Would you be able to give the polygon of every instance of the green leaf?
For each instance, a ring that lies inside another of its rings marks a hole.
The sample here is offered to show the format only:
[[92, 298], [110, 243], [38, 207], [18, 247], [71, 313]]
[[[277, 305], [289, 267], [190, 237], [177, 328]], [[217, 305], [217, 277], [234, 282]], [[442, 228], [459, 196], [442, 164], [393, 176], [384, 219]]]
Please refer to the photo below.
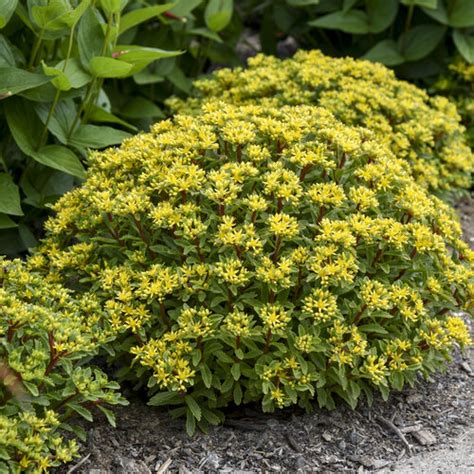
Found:
[[72, 11], [70, 4], [62, 0], [49, 0], [48, 5], [33, 5], [31, 9], [31, 16], [36, 25], [42, 30], [51, 31], [57, 31], [65, 28], [69, 25], [65, 20], [68, 13]]
[[75, 129], [68, 142], [71, 145], [80, 148], [89, 148], [98, 149], [121, 143], [125, 139], [131, 136], [130, 134], [121, 130], [106, 126], [101, 126], [86, 124], [85, 125], [81, 125]]
[[122, 78], [127, 76], [133, 70], [133, 65], [117, 59], [101, 56], [97, 56], [92, 58], [89, 64], [89, 68], [92, 74], [97, 77], [104, 78]]
[[129, 129], [134, 132], [138, 131], [137, 127], [121, 119], [115, 115], [97, 106], [93, 105], [89, 110], [88, 119], [93, 122], [115, 123], [123, 126]]
[[407, 61], [415, 61], [424, 58], [436, 48], [444, 36], [446, 29], [444, 26], [431, 24], [422, 25], [416, 26], [400, 36], [399, 43], [400, 52]]
[[195, 432], [196, 428], [196, 419], [193, 415], [190, 409], [186, 409], [186, 431], [188, 435], [189, 436], [193, 436]]
[[0, 229], [7, 229], [14, 228], [18, 227], [18, 224], [11, 219], [8, 215], [0, 213]]
[[[48, 129], [62, 144], [68, 144], [69, 131], [71, 130], [77, 111], [73, 99], [67, 99], [58, 102], [53, 113], [50, 117], [48, 125]], [[42, 122], [45, 124], [50, 111], [50, 103], [40, 103], [35, 106], [35, 110]]]
[[470, 34], [465, 33], [461, 30], [455, 29], [453, 33], [453, 39], [456, 46], [459, 52], [464, 58], [468, 63], [473, 64], [474, 62], [474, 34], [468, 35]]
[[23, 153], [29, 156], [33, 155], [39, 142], [43, 128], [41, 123], [30, 104], [23, 99], [19, 98], [12, 98], [5, 102], [4, 108], [7, 121], [10, 131], [17, 145]]
[[162, 5], [158, 5], [137, 9], [123, 15], [120, 20], [120, 25], [119, 34], [121, 34], [133, 27], [158, 16], [163, 13], [169, 10], [176, 2], [172, 3], [167, 3]]
[[92, 413], [81, 405], [79, 404], [70, 402], [65, 405], [70, 408], [80, 415], [81, 416], [88, 421], [93, 421]]
[[358, 34], [365, 34], [369, 33], [368, 18], [365, 12], [357, 10], [350, 10], [345, 13], [338, 11], [325, 15], [315, 20], [308, 22], [308, 25], [323, 28], [340, 30], [347, 33]]
[[102, 7], [104, 11], [108, 14], [115, 14], [119, 13], [122, 9], [122, 0], [100, 0], [101, 7]]
[[102, 28], [102, 23], [95, 13], [93, 9], [88, 9], [79, 21], [77, 35], [77, 43], [79, 51], [80, 61], [85, 68], [89, 68], [89, 64], [91, 59], [102, 54], [102, 49], [105, 38], [104, 37], [104, 32]]
[[370, 33], [380, 33], [389, 27], [394, 21], [398, 11], [398, 0], [366, 0], [367, 7], [368, 27]]
[[440, 23], [447, 25], [449, 24], [448, 12], [447, 11], [443, 0], [438, 0], [436, 8], [422, 8], [423, 12], [429, 16], [433, 18]]
[[[4, 36], [0, 34], [0, 67], [15, 67], [16, 65], [17, 59], [14, 52], [12, 47], [9, 42]], [[18, 58], [18, 53], [17, 56]]]
[[182, 17], [188, 16], [193, 10], [203, 2], [203, 0], [186, 0], [184, 1], [182, 0], [177, 2], [177, 4], [169, 10], [172, 13], [177, 16]]
[[449, 5], [448, 9], [449, 13], [449, 25], [453, 27], [460, 28], [465, 28], [469, 27], [474, 26], [474, 5], [473, 0], [452, 0]]
[[38, 162], [44, 165], [82, 179], [85, 178], [85, 171], [78, 157], [70, 149], [60, 145], [48, 145], [43, 147], [31, 156]]
[[69, 81], [71, 88], [81, 88], [92, 80], [92, 76], [85, 71], [82, 67], [78, 59], [74, 58], [70, 58], [66, 64], [64, 59], [57, 64], [56, 63], [55, 69], [63, 71]]
[[0, 29], [5, 27], [9, 21], [17, 6], [18, 0], [0, 0]]
[[46, 76], [53, 77], [52, 81], [51, 81], [54, 86], [61, 91], [66, 91], [71, 89], [71, 84], [66, 74], [61, 70], [54, 67], [48, 66], [43, 61], [42, 64], [43, 71]]
[[233, 11], [233, 0], [209, 0], [206, 7], [204, 14], [205, 22], [207, 26], [211, 31], [218, 32], [224, 29], [230, 22], [232, 17]]
[[23, 212], [21, 208], [19, 188], [14, 182], [12, 178], [9, 174], [5, 173], [0, 173], [0, 213], [8, 214], [11, 215], [22, 216]]
[[388, 334], [388, 332], [385, 328], [378, 324], [374, 323], [370, 323], [370, 324], [361, 325], [358, 329], [362, 332], [370, 333], [383, 334]]
[[131, 75], [137, 73], [154, 61], [165, 58], [174, 57], [183, 54], [183, 51], [168, 51], [157, 48], [145, 47], [134, 45], [118, 45], [114, 50], [114, 54], [116, 54], [117, 60], [124, 61], [133, 65], [133, 67], [129, 73]]
[[210, 388], [212, 385], [212, 374], [209, 368], [206, 364], [203, 364], [200, 369], [201, 374], [204, 384], [206, 388]]
[[236, 384], [234, 385], [233, 394], [233, 398], [234, 402], [236, 405], [240, 405], [242, 401], [243, 394], [242, 393], [242, 389], [240, 384]]
[[401, 3], [408, 6], [413, 5], [421, 7], [423, 7], [431, 9], [436, 9], [438, 0], [401, 0]]
[[162, 406], [170, 404], [176, 404], [176, 402], [180, 401], [180, 397], [178, 393], [174, 392], [159, 392], [149, 399], [148, 405], [153, 406]]
[[100, 411], [104, 414], [107, 420], [112, 427], [116, 428], [116, 419], [115, 415], [111, 410], [104, 407], [99, 404], [98, 407]]
[[200, 36], [210, 39], [219, 43], [223, 43], [223, 42], [219, 35], [215, 32], [210, 30], [210, 29], [202, 27], [203, 28], [195, 28], [188, 30], [186, 30], [186, 34]]
[[133, 78], [136, 84], [141, 85], [145, 85], [152, 84], [160, 82], [162, 82], [166, 79], [161, 75], [157, 74], [147, 69], [144, 69], [133, 75]]
[[29, 382], [25, 380], [23, 380], [22, 383], [34, 397], [35, 397], [39, 396], [39, 392], [38, 387], [35, 383]]
[[0, 67], [0, 99], [14, 95], [26, 90], [37, 87], [51, 81], [51, 78], [41, 74], [31, 73], [15, 67]]
[[191, 92], [192, 85], [192, 81], [188, 78], [187, 78], [183, 72], [178, 66], [174, 66], [171, 72], [166, 75], [166, 78], [176, 87], [180, 90], [188, 94]]
[[394, 21], [398, 11], [398, 0], [367, 0], [366, 4], [368, 19], [368, 28], [370, 33], [380, 33], [390, 26]]
[[202, 413], [200, 408], [198, 404], [195, 399], [191, 396], [189, 395], [185, 395], [184, 399], [186, 404], [194, 417], [198, 421], [202, 420], [201, 419]]
[[133, 118], [140, 118], [153, 117], [164, 118], [165, 115], [161, 109], [155, 104], [151, 101], [143, 97], [133, 97], [121, 108], [120, 112], [122, 116]]
[[241, 370], [240, 363], [234, 363], [231, 369], [231, 373], [235, 381], [239, 380], [241, 374]]
[[395, 41], [391, 40], [383, 40], [378, 43], [365, 54], [362, 58], [373, 61], [382, 63], [388, 66], [395, 66], [403, 63], [404, 59], [399, 52], [398, 47]]

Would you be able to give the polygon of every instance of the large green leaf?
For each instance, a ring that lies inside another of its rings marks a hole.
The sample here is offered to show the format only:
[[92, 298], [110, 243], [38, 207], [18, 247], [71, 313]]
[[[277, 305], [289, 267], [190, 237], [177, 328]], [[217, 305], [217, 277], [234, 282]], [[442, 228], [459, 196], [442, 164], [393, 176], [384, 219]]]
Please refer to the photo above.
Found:
[[31, 73], [19, 68], [11, 67], [0, 67], [0, 98], [9, 97], [26, 90], [34, 88], [51, 81], [51, 78], [41, 74]]
[[366, 53], [363, 57], [363, 59], [367, 59], [373, 61], [380, 62], [388, 66], [394, 66], [404, 63], [404, 58], [400, 53], [396, 42], [392, 40], [383, 40], [378, 43]]
[[97, 106], [92, 106], [89, 111], [88, 116], [89, 121], [95, 122], [114, 123], [121, 125], [135, 132], [138, 131], [137, 127], [121, 119], [115, 115]]
[[18, 224], [11, 219], [8, 215], [0, 213], [0, 229], [9, 229], [18, 227]]
[[161, 14], [166, 11], [170, 10], [176, 2], [172, 3], [168, 3], [161, 5], [156, 5], [143, 8], [135, 9], [130, 12], [123, 15], [120, 20], [120, 28], [119, 33], [121, 34], [130, 29]]
[[[76, 107], [72, 99], [66, 99], [58, 102], [55, 108], [54, 113], [50, 116], [48, 124], [48, 129], [62, 144], [68, 144], [68, 137], [77, 113]], [[46, 123], [50, 108], [51, 103], [40, 103], [35, 106], [35, 110], [42, 122]]]
[[449, 14], [449, 25], [453, 27], [460, 28], [465, 28], [469, 27], [474, 26], [474, 0], [453, 0], [448, 8]]
[[416, 26], [400, 36], [399, 41], [399, 47], [401, 55], [408, 61], [415, 61], [424, 58], [434, 50], [438, 45], [446, 32], [446, 28], [442, 25], [428, 24]]
[[398, 0], [367, 0], [366, 4], [368, 19], [368, 28], [370, 33], [380, 33], [390, 26], [394, 21], [398, 11]]
[[453, 33], [453, 39], [455, 44], [457, 48], [460, 53], [468, 63], [473, 64], [474, 62], [474, 34], [470, 35], [460, 30], [455, 29]]
[[206, 6], [204, 15], [205, 21], [207, 26], [211, 31], [218, 32], [224, 29], [230, 22], [232, 17], [233, 11], [233, 0], [209, 0]]
[[129, 71], [128, 75], [132, 75], [137, 73], [156, 60], [177, 56], [183, 54], [183, 51], [169, 51], [157, 48], [146, 47], [134, 45], [118, 45], [114, 50], [114, 54], [118, 60], [126, 62], [133, 65], [132, 69]]
[[24, 214], [21, 208], [20, 194], [18, 186], [14, 182], [12, 178], [9, 174], [5, 173], [0, 173], [0, 213], [20, 216]]
[[90, 60], [94, 57], [101, 55], [104, 41], [104, 32], [102, 28], [103, 22], [99, 20], [98, 16], [94, 13], [93, 9], [87, 9], [79, 22], [77, 32], [77, 44], [78, 46], [80, 59], [82, 64], [85, 68], [89, 67]]
[[63, 0], [51, 0], [45, 5], [33, 5], [31, 9], [31, 16], [36, 25], [42, 30], [51, 31], [55, 31], [63, 29], [67, 27], [66, 17], [68, 13], [72, 11], [72, 9], [69, 3]]
[[6, 101], [4, 105], [5, 114], [10, 131], [17, 145], [26, 155], [31, 156], [34, 154], [42, 133], [43, 126], [31, 105], [23, 99], [19, 98], [11, 98]]
[[345, 13], [341, 11], [337, 11], [323, 16], [315, 20], [308, 22], [309, 25], [321, 28], [333, 29], [340, 30], [347, 33], [358, 34], [365, 34], [369, 33], [368, 20], [367, 14], [365, 12], [357, 10], [350, 10]]
[[8, 40], [4, 36], [0, 34], [0, 67], [15, 67], [17, 60], [14, 52]]
[[58, 170], [79, 178], [85, 178], [85, 171], [78, 157], [67, 147], [59, 145], [47, 145], [36, 152], [33, 156], [35, 160], [44, 165]]
[[180, 0], [175, 6], [170, 9], [170, 12], [177, 16], [182, 17], [188, 16], [191, 12], [203, 2], [203, 0]]
[[160, 118], [164, 118], [165, 116], [162, 110], [153, 102], [143, 97], [138, 96], [130, 99], [120, 110], [121, 115], [128, 117], [137, 119], [142, 118], [151, 117]]
[[5, 27], [6, 25], [9, 21], [17, 6], [18, 0], [0, 0], [0, 29]]
[[133, 68], [133, 65], [122, 60], [102, 56], [98, 56], [91, 59], [89, 66], [90, 71], [94, 76], [102, 78], [121, 78], [125, 77], [130, 74]]
[[80, 148], [89, 148], [98, 149], [121, 143], [126, 138], [130, 137], [130, 134], [121, 130], [106, 126], [100, 126], [85, 124], [87, 125], [81, 125], [76, 128], [69, 140], [70, 145]]

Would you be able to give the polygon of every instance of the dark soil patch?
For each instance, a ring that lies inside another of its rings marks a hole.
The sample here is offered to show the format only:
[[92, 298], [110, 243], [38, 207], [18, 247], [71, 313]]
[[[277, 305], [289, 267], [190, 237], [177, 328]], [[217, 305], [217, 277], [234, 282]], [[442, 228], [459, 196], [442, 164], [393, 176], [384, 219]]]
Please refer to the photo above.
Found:
[[[332, 412], [317, 409], [311, 414], [304, 414], [295, 409], [281, 411], [272, 415], [265, 415], [255, 408], [240, 408], [229, 412], [225, 425], [211, 429], [209, 434], [198, 433], [190, 439], [186, 434], [183, 420], [172, 420], [165, 410], [148, 407], [142, 400], [133, 400], [130, 406], [117, 409], [117, 429], [112, 428], [102, 418], [92, 425], [84, 425], [88, 430], [88, 442], [80, 449], [83, 457], [79, 465], [65, 466], [58, 473], [72, 472], [94, 474], [141, 474], [157, 472], [212, 472], [273, 471], [294, 472], [321, 471], [326, 473], [361, 472], [365, 470], [394, 469], [398, 461], [419, 454], [455, 448], [456, 441], [473, 426], [472, 398], [474, 358], [474, 349], [465, 354], [456, 353], [446, 372], [421, 381], [415, 388], [392, 394], [387, 403], [377, 398], [372, 407], [363, 404], [355, 411], [342, 404]], [[459, 205], [466, 241], [474, 248], [474, 197], [462, 201]], [[433, 472], [416, 468], [414, 472]]]

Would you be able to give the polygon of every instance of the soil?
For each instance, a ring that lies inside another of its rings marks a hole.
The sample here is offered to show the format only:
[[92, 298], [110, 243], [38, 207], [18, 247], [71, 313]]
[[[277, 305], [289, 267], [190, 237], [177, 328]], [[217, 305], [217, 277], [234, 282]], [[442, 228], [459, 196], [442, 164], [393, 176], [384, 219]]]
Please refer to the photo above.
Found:
[[[317, 408], [309, 415], [296, 409], [286, 410], [270, 415], [261, 413], [256, 406], [230, 410], [223, 426], [213, 428], [208, 434], [198, 433], [190, 439], [186, 434], [183, 420], [173, 420], [165, 410], [148, 407], [144, 400], [132, 400], [130, 406], [117, 409], [117, 429], [112, 428], [104, 419], [98, 418], [93, 425], [83, 425], [88, 431], [88, 441], [81, 446], [82, 459], [77, 463], [57, 469], [56, 473], [116, 474], [142, 474], [172, 472], [186, 473], [195, 472], [243, 473], [248, 472], [321, 472], [328, 473], [377, 471], [384, 473], [474, 473], [474, 416], [472, 392], [474, 377], [474, 348], [463, 354], [456, 352], [445, 373], [431, 376], [428, 380], [420, 380], [415, 388], [392, 394], [387, 403], [377, 398], [371, 408], [363, 403], [354, 411], [342, 404], [331, 412]], [[474, 195], [461, 201], [459, 205], [466, 241], [474, 248]]]

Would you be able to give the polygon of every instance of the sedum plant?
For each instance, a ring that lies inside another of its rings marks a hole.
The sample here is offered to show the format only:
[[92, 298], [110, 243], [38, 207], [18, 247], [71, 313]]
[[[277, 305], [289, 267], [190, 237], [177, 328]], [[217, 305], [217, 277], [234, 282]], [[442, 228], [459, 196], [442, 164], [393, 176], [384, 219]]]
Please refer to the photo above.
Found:
[[78, 453], [78, 446], [75, 439], [64, 435], [64, 431], [71, 431], [84, 440], [85, 432], [79, 427], [69, 421], [72, 415], [79, 415], [92, 422], [92, 409], [99, 409], [114, 425], [114, 416], [107, 406], [126, 403], [117, 391], [118, 383], [110, 381], [105, 373], [90, 364], [90, 359], [98, 353], [100, 347], [109, 341], [113, 332], [101, 312], [99, 300], [89, 293], [72, 297], [71, 292], [52, 278], [32, 272], [21, 262], [2, 260], [0, 269], [0, 472], [49, 472], [50, 468], [72, 460]]
[[173, 110], [198, 110], [208, 101], [221, 101], [246, 104], [252, 103], [276, 106], [282, 105], [315, 104], [330, 110], [344, 124], [366, 127], [376, 133], [379, 141], [387, 145], [396, 156], [407, 161], [418, 184], [442, 196], [459, 188], [469, 187], [471, 183], [471, 174], [474, 169], [474, 157], [463, 136], [465, 129], [459, 124], [460, 118], [453, 103], [442, 97], [429, 97], [427, 93], [415, 86], [397, 79], [392, 71], [379, 64], [348, 58], [330, 58], [317, 51], [299, 51], [293, 58], [284, 60], [262, 55], [250, 59], [248, 69], [222, 69], [195, 83], [195, 97], [184, 101], [174, 98], [167, 100]]
[[121, 147], [91, 155], [88, 176], [83, 186], [63, 196], [54, 207], [58, 214], [47, 222], [48, 235], [37, 253], [27, 261], [30, 269], [67, 288], [78, 298], [94, 301], [101, 326], [113, 330], [116, 341], [109, 343], [123, 378], [148, 385], [151, 405], [171, 405], [174, 416], [186, 416], [187, 432], [221, 422], [224, 406], [259, 401], [266, 412], [296, 403], [309, 410], [315, 397], [321, 407], [333, 408], [338, 396], [355, 408], [362, 395], [370, 401], [375, 388], [386, 400], [391, 390], [415, 383], [418, 372], [425, 375], [441, 367], [453, 346], [470, 344], [466, 324], [451, 312], [461, 309], [472, 312], [474, 291], [474, 252], [462, 241], [460, 224], [450, 207], [429, 193], [412, 178], [407, 161], [396, 157], [373, 130], [341, 124], [327, 109], [308, 106], [229, 105], [222, 102], [205, 105], [200, 116], [180, 115], [155, 125], [150, 133], [127, 139]]

